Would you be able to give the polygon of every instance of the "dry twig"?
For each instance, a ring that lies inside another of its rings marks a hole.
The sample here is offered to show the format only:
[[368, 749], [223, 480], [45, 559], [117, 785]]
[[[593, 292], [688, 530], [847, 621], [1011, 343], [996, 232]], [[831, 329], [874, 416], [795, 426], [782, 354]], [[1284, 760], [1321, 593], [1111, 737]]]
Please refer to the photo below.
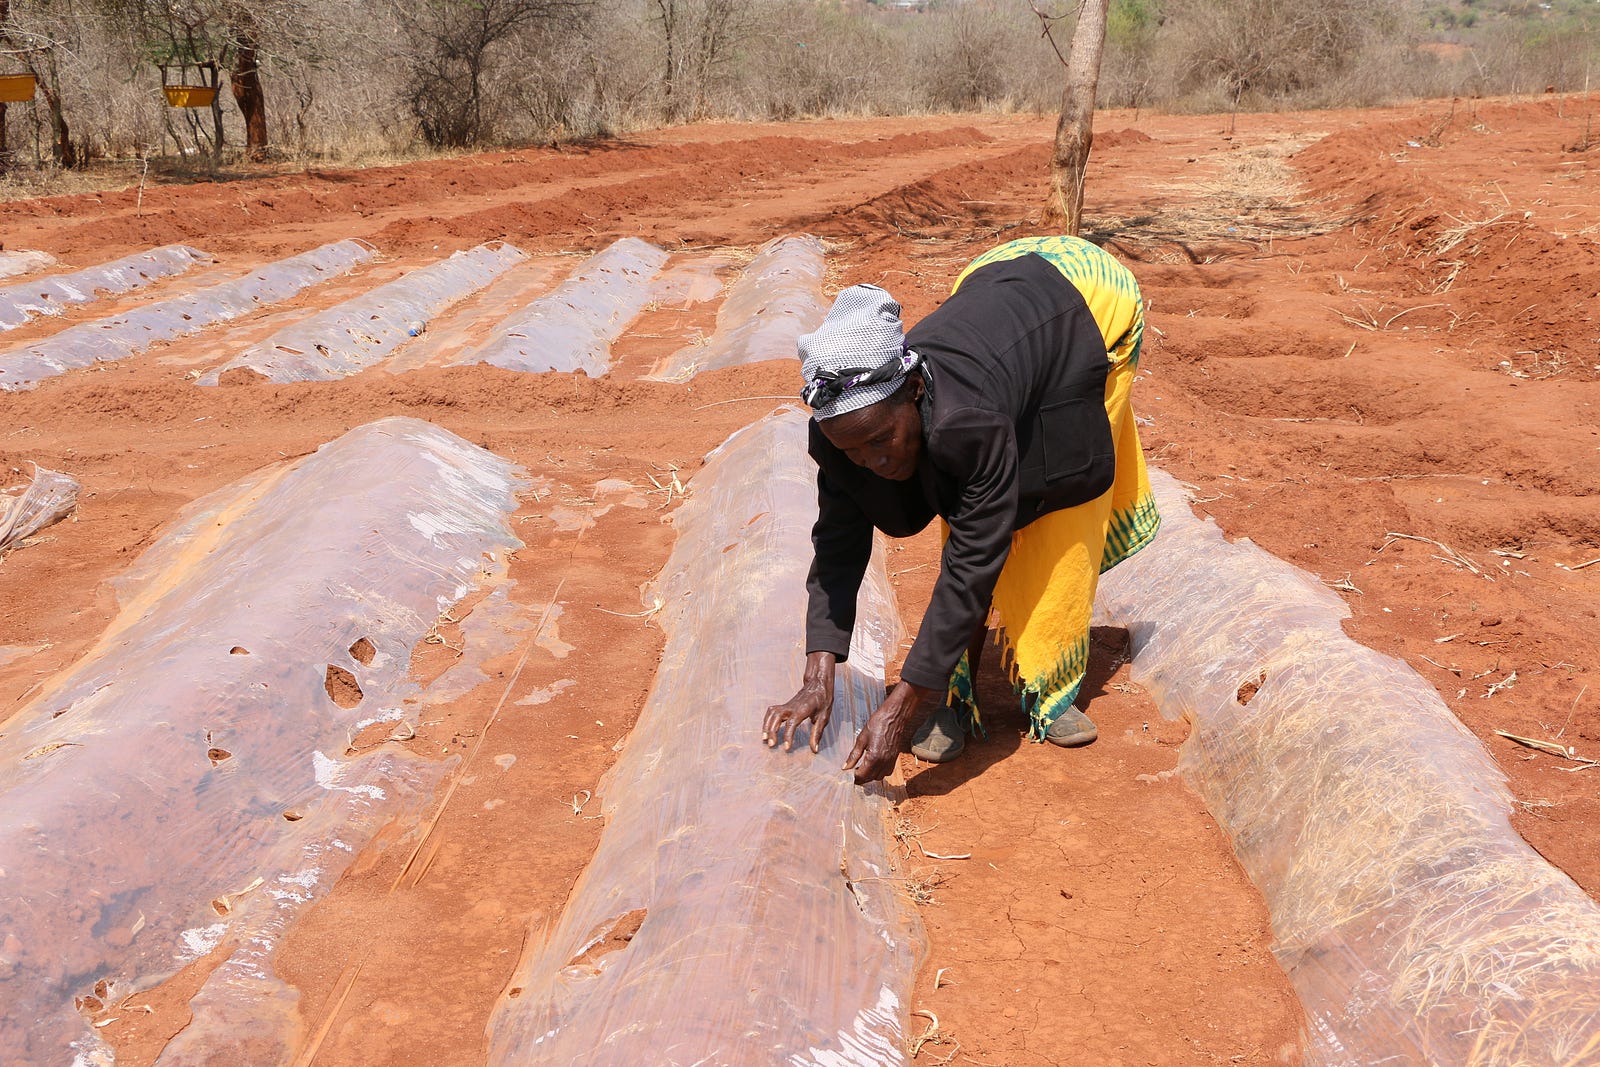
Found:
[[936, 1014], [931, 1011], [923, 1010], [911, 1011], [911, 1015], [925, 1018], [931, 1021], [922, 1034], [912, 1040], [908, 1051], [911, 1059], [916, 1059], [925, 1045], [931, 1042], [942, 1043], [938, 1018]]
[[1390, 531], [1385, 536], [1390, 539], [1379, 548], [1380, 553], [1396, 540], [1410, 540], [1433, 545], [1441, 550], [1445, 555], [1436, 555], [1432, 557], [1459, 567], [1463, 567], [1475, 575], [1482, 575], [1493, 580], [1492, 576], [1486, 574], [1470, 559], [1442, 542], [1422, 536], [1399, 533]]
[[1548, 741], [1516, 735], [1502, 730], [1495, 730], [1497, 734], [1520, 745], [1586, 766], [1600, 766], [1600, 760], [1579, 756], [1574, 747], [1561, 745], [1557, 742]]
[[1501, 691], [1512, 687], [1515, 683], [1518, 677], [1517, 672], [1514, 670], [1503, 679], [1490, 685], [1487, 690], [1481, 697], [1485, 699], [1492, 697]]
[[1333, 589], [1341, 591], [1352, 592], [1358, 595], [1365, 595], [1362, 591], [1354, 585], [1351, 579], [1351, 575], [1348, 572], [1343, 578], [1336, 581], [1323, 580], [1323, 584]]

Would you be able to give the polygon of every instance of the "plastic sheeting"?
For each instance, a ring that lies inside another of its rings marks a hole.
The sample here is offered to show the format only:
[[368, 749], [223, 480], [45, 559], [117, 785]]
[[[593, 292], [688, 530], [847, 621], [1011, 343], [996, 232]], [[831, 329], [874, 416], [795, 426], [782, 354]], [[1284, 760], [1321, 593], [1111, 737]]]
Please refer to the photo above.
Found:
[[1179, 767], [1205, 799], [1270, 908], [1280, 958], [1311, 1021], [1311, 1064], [1593, 1065], [1600, 1062], [1600, 906], [1526, 844], [1508, 825], [1511, 797], [1499, 768], [1426, 682], [1404, 663], [1361, 646], [1341, 632], [1346, 606], [1313, 578], [1244, 540], [1229, 544], [1213, 523], [1195, 518], [1176, 481], [1152, 471], [1164, 521], [1155, 543], [1101, 579], [1099, 620], [1128, 627], [1132, 637], [1134, 678], [1149, 688], [1165, 714], [1193, 722]]
[[707, 344], [686, 346], [665, 359], [647, 378], [662, 381], [684, 381], [700, 372], [757, 361], [796, 356], [798, 336], [817, 328], [828, 310], [821, 294], [826, 259], [820, 240], [809, 235], [781, 237], [764, 245], [731, 289], [718, 315], [716, 331]]
[[276, 469], [204, 500], [142, 557], [122, 591], [123, 609], [91, 652], [5, 725], [0, 747], [0, 1062], [9, 1067], [110, 1063], [110, 1054], [73, 1006], [77, 996], [113, 1005], [216, 949], [222, 959], [191, 1003], [195, 1017], [159, 1058], [160, 1065], [285, 1063], [296, 1026], [295, 993], [272, 974], [271, 959], [285, 926], [330, 886], [381, 824], [421, 808], [446, 769], [385, 744], [350, 757], [351, 737], [368, 724], [399, 719], [416, 686], [408, 679], [411, 652], [444, 610], [485, 578], [502, 574], [512, 538], [513, 470], [499, 458], [425, 422], [397, 417], [359, 427], [292, 466]]
[[67, 306], [91, 302], [101, 294], [120, 294], [144, 287], [162, 278], [183, 273], [198, 265], [215, 262], [210, 254], [185, 245], [169, 245], [75, 272], [49, 276], [0, 288], [0, 330], [15, 329], [37, 314], [60, 315]]
[[114, 361], [132, 356], [159, 342], [168, 342], [290, 297], [311, 286], [336, 277], [377, 254], [368, 242], [352, 239], [334, 243], [269, 264], [247, 275], [137, 308], [119, 316], [71, 327], [41, 341], [0, 354], [0, 389], [12, 391], [31, 388], [47, 378], [102, 361]]
[[493, 335], [507, 308], [520, 308], [547, 293], [558, 276], [565, 276], [571, 265], [559, 256], [540, 256], [520, 264], [431, 323], [423, 334], [397, 350], [379, 366], [383, 372], [399, 375], [424, 367], [452, 365], [465, 353], [476, 348]]
[[606, 373], [611, 364], [610, 345], [652, 298], [652, 281], [670, 257], [666, 252], [637, 238], [623, 238], [591, 258], [556, 289], [505, 321], [485, 348], [462, 357], [457, 364], [482, 363], [524, 372], [579, 371], [596, 378]]
[[40, 530], [66, 517], [76, 505], [80, 486], [76, 480], [67, 475], [36, 466], [31, 482], [16, 495], [0, 495], [0, 555]]
[[0, 250], [0, 279], [10, 278], [35, 272], [48, 268], [57, 262], [54, 256], [42, 251], [20, 250]]
[[198, 385], [216, 385], [221, 374], [234, 368], [248, 368], [275, 382], [334, 380], [348, 376], [383, 360], [395, 348], [421, 333], [434, 317], [527, 258], [520, 250], [504, 242], [491, 242], [407, 273], [398, 279], [286, 329], [199, 378]]
[[597, 851], [545, 944], [520, 969], [491, 1022], [490, 1065], [813, 1065], [879, 1067], [904, 1063], [903, 1026], [923, 933], [890, 871], [885, 799], [857, 788], [841, 768], [860, 726], [882, 698], [882, 666], [901, 635], [880, 552], [868, 572], [850, 661], [839, 670], [834, 718], [819, 754], [766, 749], [759, 730], [765, 707], [792, 695], [802, 674], [805, 583], [815, 492], [803, 414], [791, 410], [738, 433], [710, 457], [675, 519], [680, 538], [655, 590], [667, 639], [657, 680], [620, 760], [599, 786], [608, 822]]

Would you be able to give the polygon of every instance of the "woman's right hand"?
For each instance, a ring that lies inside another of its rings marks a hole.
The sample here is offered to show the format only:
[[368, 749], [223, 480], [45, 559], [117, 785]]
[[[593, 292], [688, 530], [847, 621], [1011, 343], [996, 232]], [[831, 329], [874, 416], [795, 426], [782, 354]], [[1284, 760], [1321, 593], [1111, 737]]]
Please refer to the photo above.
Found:
[[777, 746], [781, 738], [786, 752], [792, 750], [796, 730], [802, 722], [810, 722], [810, 749], [813, 754], [818, 752], [823, 733], [831, 718], [837, 657], [830, 652], [812, 652], [807, 656], [802, 685], [799, 691], [787, 702], [769, 707], [764, 718], [763, 737], [769, 747]]

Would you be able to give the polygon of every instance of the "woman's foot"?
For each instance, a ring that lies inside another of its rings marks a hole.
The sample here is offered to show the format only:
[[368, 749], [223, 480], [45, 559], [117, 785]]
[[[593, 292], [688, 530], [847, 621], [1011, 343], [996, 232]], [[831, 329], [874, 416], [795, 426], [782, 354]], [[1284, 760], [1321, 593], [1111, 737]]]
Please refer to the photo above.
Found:
[[1060, 747], [1079, 747], [1093, 742], [1098, 736], [1097, 727], [1088, 716], [1072, 705], [1053, 721], [1045, 733], [1045, 740]]
[[964, 750], [965, 738], [959, 717], [955, 709], [946, 706], [936, 709], [913, 735], [911, 749], [912, 754], [925, 762], [942, 763], [955, 759]]

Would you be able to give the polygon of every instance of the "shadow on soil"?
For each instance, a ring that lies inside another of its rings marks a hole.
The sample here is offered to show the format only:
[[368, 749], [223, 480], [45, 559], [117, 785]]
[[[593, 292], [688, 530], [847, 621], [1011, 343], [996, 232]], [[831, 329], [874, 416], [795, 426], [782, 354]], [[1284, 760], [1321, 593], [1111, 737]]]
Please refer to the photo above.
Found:
[[[1026, 743], [1027, 724], [1018, 697], [999, 665], [999, 655], [992, 645], [986, 651], [977, 687], [979, 706], [987, 736], [969, 737], [962, 755], [948, 764], [925, 764], [906, 782], [909, 796], [946, 796], [997, 764]], [[1093, 715], [1094, 701], [1104, 693], [1107, 683], [1129, 656], [1129, 634], [1121, 627], [1094, 627], [1091, 632], [1090, 661], [1076, 705]]]

